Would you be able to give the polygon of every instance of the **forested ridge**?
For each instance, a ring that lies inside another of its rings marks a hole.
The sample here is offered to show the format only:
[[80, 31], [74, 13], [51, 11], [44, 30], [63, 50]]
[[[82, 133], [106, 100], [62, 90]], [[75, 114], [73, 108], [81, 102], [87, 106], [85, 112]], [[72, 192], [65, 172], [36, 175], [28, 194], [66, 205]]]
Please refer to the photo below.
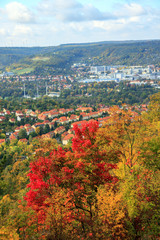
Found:
[[160, 147], [160, 92], [151, 96], [148, 111], [140, 115], [134, 115], [127, 105], [123, 105], [123, 110], [114, 105], [110, 114], [111, 118], [100, 127], [97, 121], [91, 120], [83, 124], [81, 128], [77, 125], [74, 126], [75, 137], [65, 146], [59, 145], [55, 139], [46, 140], [38, 139], [34, 139], [29, 145], [16, 140], [4, 143], [0, 147], [0, 239], [53, 239], [51, 240], [94, 239], [115, 240], [124, 239], [133, 240], [160, 239]]
[[69, 44], [57, 46], [49, 47], [24, 47], [18, 48], [16, 47], [0, 48], [0, 53], [1, 71], [5, 70], [6, 66], [11, 72], [15, 69], [20, 67], [25, 68], [30, 68], [30, 72], [37, 74], [41, 71], [47, 69], [51, 74], [56, 68], [56, 73], [60, 72], [59, 70], [65, 69], [68, 71], [73, 63], [78, 62], [82, 62], [91, 65], [139, 65], [160, 64], [160, 40], [149, 40], [147, 41], [133, 41], [103, 42], [80, 44]]

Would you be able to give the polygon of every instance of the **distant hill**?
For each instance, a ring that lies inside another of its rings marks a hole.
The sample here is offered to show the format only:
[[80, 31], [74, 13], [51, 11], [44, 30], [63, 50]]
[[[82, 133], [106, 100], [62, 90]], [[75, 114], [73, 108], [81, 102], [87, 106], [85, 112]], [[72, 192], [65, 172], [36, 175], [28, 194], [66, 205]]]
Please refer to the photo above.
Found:
[[15, 63], [19, 61], [21, 59], [26, 58], [26, 56], [29, 56], [39, 54], [43, 54], [47, 52], [51, 52], [50, 47], [17, 47], [0, 47], [0, 64], [3, 66], [7, 66], [13, 63]]
[[71, 65], [76, 62], [84, 62], [88, 64], [97, 65], [141, 65], [156, 64], [160, 65], [160, 40], [149, 40], [147, 41], [114, 41], [89, 43], [63, 44], [58, 46], [48, 47], [14, 47], [0, 48], [0, 62], [1, 70], [8, 66], [10, 70], [16, 71], [17, 68], [28, 68], [32, 71], [36, 73], [41, 69], [43, 71], [44, 69], [49, 72], [53, 71], [55, 72], [70, 68]]

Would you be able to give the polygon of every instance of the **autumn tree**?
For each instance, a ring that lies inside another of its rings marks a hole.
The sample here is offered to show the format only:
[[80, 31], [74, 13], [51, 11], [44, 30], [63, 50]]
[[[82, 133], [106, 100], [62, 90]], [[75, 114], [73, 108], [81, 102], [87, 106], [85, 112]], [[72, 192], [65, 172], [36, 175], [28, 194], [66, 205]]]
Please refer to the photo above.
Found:
[[[115, 150], [119, 151], [120, 158], [119, 159], [119, 167], [123, 167], [123, 175], [127, 169], [128, 168], [132, 168], [137, 161], [137, 158], [139, 154], [140, 149], [143, 144], [148, 137], [150, 133], [149, 132], [150, 127], [149, 126], [149, 122], [137, 114], [136, 116], [131, 110], [120, 109], [117, 107], [113, 107], [111, 110], [111, 115], [107, 122], [104, 122], [103, 126], [99, 129], [98, 134], [97, 140], [101, 149], [106, 149]], [[110, 143], [108, 146], [107, 139], [110, 138]], [[130, 165], [126, 165], [127, 161], [130, 161]]]
[[151, 96], [150, 98], [150, 102], [148, 107], [149, 109], [148, 116], [151, 121], [160, 121], [160, 92], [158, 93], [157, 93]]
[[[159, 225], [156, 225], [160, 208], [159, 195], [159, 184], [158, 186], [159, 178], [159, 133], [158, 126], [155, 122], [151, 122], [145, 117], [136, 115], [130, 110], [121, 110], [117, 107], [112, 109], [112, 110], [110, 119], [105, 123], [101, 129], [99, 129], [97, 139], [100, 144], [100, 149], [117, 149], [120, 155], [118, 164], [118, 168], [114, 173], [120, 178], [117, 194], [122, 193], [121, 204], [126, 207], [125, 209], [126, 221], [128, 218], [128, 222], [125, 227], [128, 231], [132, 239], [138, 239], [145, 236], [145, 234], [150, 235], [154, 238], [158, 233]], [[110, 146], [105, 143], [109, 136], [111, 140]], [[147, 219], [152, 219], [149, 223]]]
[[[72, 151], [70, 151], [60, 148], [57, 150], [52, 151], [48, 157], [41, 157], [30, 165], [31, 169], [29, 175], [30, 179], [30, 183], [28, 186], [30, 189], [25, 198], [30, 206], [37, 212], [41, 212], [41, 220], [44, 221], [48, 216], [46, 213], [50, 207], [53, 207], [53, 203], [50, 199], [54, 197], [55, 188], [64, 190], [62, 192], [66, 194], [66, 201], [62, 204], [65, 206], [64, 215], [62, 218], [67, 224], [72, 223], [72, 236], [83, 236], [86, 238], [90, 236], [94, 238], [96, 237], [96, 225], [97, 211], [96, 207], [97, 203], [97, 199], [96, 194], [99, 186], [104, 184], [113, 185], [117, 182], [117, 178], [113, 174], [113, 169], [116, 169], [116, 164], [112, 163], [118, 156], [116, 151], [107, 153], [106, 151], [100, 151], [96, 142], [96, 134], [98, 130], [98, 122], [94, 121], [89, 121], [80, 128], [77, 126], [74, 127], [75, 134], [75, 138], [73, 138]], [[50, 230], [53, 231], [53, 225]]]

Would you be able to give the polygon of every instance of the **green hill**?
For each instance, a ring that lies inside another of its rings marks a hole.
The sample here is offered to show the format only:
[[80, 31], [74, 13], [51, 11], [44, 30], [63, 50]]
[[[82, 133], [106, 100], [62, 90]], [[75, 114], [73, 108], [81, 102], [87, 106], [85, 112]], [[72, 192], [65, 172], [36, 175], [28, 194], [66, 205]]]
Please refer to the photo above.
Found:
[[71, 65], [76, 62], [84, 62], [88, 64], [97, 65], [137, 65], [160, 64], [160, 40], [152, 40], [148, 41], [114, 41], [93, 43], [73, 44], [65, 44], [53, 47], [30, 47], [26, 48], [22, 47], [4, 48], [0, 48], [0, 57], [1, 69], [3, 70], [8, 66], [10, 71], [14, 71], [18, 68], [28, 68], [35, 73], [39, 73], [40, 69], [43, 74], [44, 70], [50, 73], [56, 72], [55, 73], [70, 69]]

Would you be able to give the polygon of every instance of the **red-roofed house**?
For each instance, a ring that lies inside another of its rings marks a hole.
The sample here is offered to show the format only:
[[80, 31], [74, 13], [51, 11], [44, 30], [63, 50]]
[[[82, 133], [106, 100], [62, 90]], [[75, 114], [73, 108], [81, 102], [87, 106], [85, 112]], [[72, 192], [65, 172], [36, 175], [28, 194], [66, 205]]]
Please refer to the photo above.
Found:
[[51, 121], [54, 122], [58, 121], [58, 118], [55, 118]]
[[11, 118], [10, 117], [9, 122], [14, 123], [17, 121], [13, 118]]
[[99, 116], [101, 114], [98, 112], [92, 112], [88, 113], [88, 115], [89, 118], [94, 118]]
[[6, 115], [10, 115], [10, 111], [8, 110], [6, 110], [5, 113]]
[[49, 126], [50, 121], [49, 120], [45, 120], [43, 123], [44, 125], [48, 124]]
[[70, 134], [68, 132], [64, 132], [63, 134], [62, 132], [61, 139], [63, 139], [66, 135]]
[[18, 132], [15, 132], [11, 134], [9, 138], [10, 140], [14, 140], [18, 138]]
[[85, 120], [89, 119], [89, 115], [87, 113], [83, 112], [79, 114], [83, 117], [83, 120]]
[[35, 112], [36, 114], [40, 114], [41, 112], [41, 111], [37, 109]]
[[25, 137], [24, 139], [20, 139], [19, 141], [25, 143], [29, 142], [28, 141]]
[[108, 123], [106, 122], [112, 117], [108, 116], [103, 118], [98, 118], [99, 126], [100, 128], [104, 123]]
[[47, 116], [48, 116], [49, 112], [50, 111], [45, 111], [40, 114]]
[[58, 122], [61, 124], [65, 124], [70, 122], [69, 121], [66, 117], [63, 117], [59, 118]]
[[89, 112], [93, 111], [93, 108], [91, 107], [80, 107], [75, 110], [79, 111], [83, 111], [81, 112], [89, 111], [91, 111]]
[[42, 113], [38, 115], [38, 119], [41, 120], [46, 120], [47, 119], [47, 115], [45, 115]]
[[49, 111], [48, 116], [48, 118], [53, 118], [59, 116], [59, 112], [57, 111], [51, 111], [53, 110]]
[[16, 128], [15, 131], [16, 132], [18, 132], [22, 129], [24, 129], [24, 126], [20, 125], [22, 126]]
[[64, 132], [65, 132], [65, 127], [61, 126], [57, 128], [54, 130], [55, 135], [56, 134], [60, 134]]
[[84, 121], [80, 121], [72, 123], [71, 126], [73, 129], [74, 125], [78, 125], [79, 127], [83, 126], [81, 125], [87, 122], [86, 120], [82, 120]]
[[67, 134], [62, 140], [62, 144], [67, 145], [65, 144], [69, 144], [67, 143], [75, 136], [72, 134]]
[[23, 112], [19, 110], [17, 110], [15, 114], [16, 116], [20, 116], [23, 115]]
[[4, 120], [7, 119], [3, 116], [0, 116], [0, 122], [6, 121]]
[[31, 127], [31, 125], [29, 124], [25, 124], [24, 127], [25, 128]]
[[74, 122], [78, 120], [79, 120], [79, 116], [72, 114], [69, 119], [69, 121], [74, 121]]
[[30, 114], [32, 111], [31, 109], [26, 109], [24, 110], [26, 115]]
[[30, 116], [33, 117], [37, 117], [37, 115], [33, 110], [31, 113], [30, 111]]
[[20, 127], [16, 127], [15, 130], [15, 132], [19, 132], [20, 131]]
[[62, 114], [66, 114], [72, 112], [74, 112], [74, 109], [67, 109], [61, 108], [60, 110], [59, 108], [59, 113]]
[[55, 126], [55, 122], [51, 122], [48, 124], [50, 128]]
[[26, 127], [25, 130], [26, 128], [27, 135], [28, 135], [33, 132], [35, 132], [35, 129], [32, 127]]
[[35, 130], [37, 127], [43, 126], [41, 127], [44, 127], [44, 124], [39, 122], [37, 123], [36, 123], [32, 126]]
[[41, 135], [41, 138], [47, 138], [51, 139], [55, 134], [54, 131], [52, 131], [46, 134]]
[[5, 113], [1, 111], [0, 114], [0, 116], [5, 116]]

